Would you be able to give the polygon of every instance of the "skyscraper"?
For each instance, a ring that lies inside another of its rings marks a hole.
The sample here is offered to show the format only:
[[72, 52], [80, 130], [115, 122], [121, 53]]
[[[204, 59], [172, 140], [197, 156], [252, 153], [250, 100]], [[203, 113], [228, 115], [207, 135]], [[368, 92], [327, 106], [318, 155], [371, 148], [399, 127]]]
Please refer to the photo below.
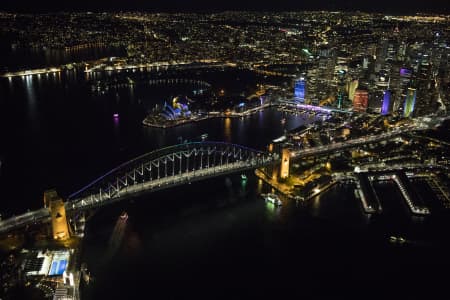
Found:
[[366, 112], [368, 105], [368, 92], [367, 90], [363, 90], [359, 89], [355, 91], [355, 93], [353, 101], [353, 111], [360, 112]]
[[301, 103], [305, 102], [306, 90], [306, 82], [304, 77], [301, 77], [297, 80], [296, 80], [294, 88], [294, 94], [295, 100], [301, 102]]
[[338, 109], [342, 109], [343, 107], [344, 93], [342, 91], [338, 91], [337, 98], [337, 107]]
[[405, 99], [403, 115], [405, 117], [410, 117], [414, 110], [416, 99], [416, 89], [412, 88], [408, 88], [407, 94]]
[[347, 83], [347, 93], [350, 101], [351, 99], [351, 102], [354, 98], [355, 92], [358, 87], [359, 83], [360, 82], [356, 79]]
[[389, 90], [388, 90], [384, 91], [384, 92], [382, 104], [381, 111], [381, 115], [386, 115], [390, 113], [391, 109], [391, 91]]

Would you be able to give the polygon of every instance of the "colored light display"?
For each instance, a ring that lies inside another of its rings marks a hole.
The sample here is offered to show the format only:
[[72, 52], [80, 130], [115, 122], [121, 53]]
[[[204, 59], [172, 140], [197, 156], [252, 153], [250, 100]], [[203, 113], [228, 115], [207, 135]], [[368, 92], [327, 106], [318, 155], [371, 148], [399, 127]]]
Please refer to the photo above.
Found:
[[305, 98], [306, 90], [306, 82], [304, 78], [301, 78], [295, 82], [294, 93], [295, 98], [299, 100], [300, 102], [304, 102]]
[[382, 115], [386, 115], [389, 114], [390, 110], [391, 96], [391, 92], [388, 90], [384, 92], [383, 100], [382, 104], [381, 113]]
[[400, 76], [411, 76], [411, 72], [410, 70], [405, 68], [401, 68], [400, 71]]
[[403, 116], [406, 117], [410, 117], [414, 110], [416, 99], [416, 89], [412, 88], [408, 88], [408, 90], [405, 101], [404, 106]]

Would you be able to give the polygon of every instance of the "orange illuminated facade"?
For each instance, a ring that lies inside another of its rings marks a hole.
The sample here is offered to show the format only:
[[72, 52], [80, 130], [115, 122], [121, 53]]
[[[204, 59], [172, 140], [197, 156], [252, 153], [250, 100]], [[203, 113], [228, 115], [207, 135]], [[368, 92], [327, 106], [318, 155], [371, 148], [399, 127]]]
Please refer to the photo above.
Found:
[[368, 95], [368, 91], [364, 90], [359, 90], [359, 89], [355, 91], [355, 92], [353, 100], [353, 111], [360, 112], [366, 112], [368, 105], [368, 100], [369, 96]]
[[283, 148], [282, 151], [281, 163], [280, 170], [280, 177], [281, 179], [285, 179], [289, 177], [289, 171], [290, 157], [290, 153], [289, 149], [285, 148]]
[[51, 216], [52, 230], [53, 238], [56, 240], [65, 240], [70, 237], [65, 208], [63, 200], [58, 195], [55, 190], [44, 191], [44, 206], [49, 209]]

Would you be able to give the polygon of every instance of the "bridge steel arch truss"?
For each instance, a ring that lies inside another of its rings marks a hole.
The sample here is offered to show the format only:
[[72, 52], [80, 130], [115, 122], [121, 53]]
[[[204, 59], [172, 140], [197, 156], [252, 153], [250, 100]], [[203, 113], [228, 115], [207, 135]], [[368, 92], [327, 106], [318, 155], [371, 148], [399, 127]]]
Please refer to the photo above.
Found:
[[66, 204], [66, 210], [81, 210], [101, 206], [142, 192], [158, 190], [199, 180], [254, 168], [262, 167], [272, 163], [278, 159], [278, 155], [259, 151], [239, 145], [220, 142], [195, 142], [172, 146], [151, 152], [123, 164], [104, 175], [79, 191], [69, 196], [69, 200]]

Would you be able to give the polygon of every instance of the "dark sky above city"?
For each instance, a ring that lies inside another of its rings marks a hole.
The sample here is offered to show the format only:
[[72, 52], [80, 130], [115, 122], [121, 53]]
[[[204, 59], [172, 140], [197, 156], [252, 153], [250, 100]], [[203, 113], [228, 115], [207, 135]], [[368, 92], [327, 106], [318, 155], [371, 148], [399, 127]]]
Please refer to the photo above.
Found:
[[37, 12], [69, 10], [85, 11], [83, 10], [102, 11], [131, 10], [160, 11], [210, 11], [233, 10], [258, 10], [273, 11], [286, 10], [314, 10], [318, 9], [331, 10], [351, 10], [374, 11], [392, 13], [408, 13], [421, 12], [450, 13], [450, 7], [449, 0], [373, 0], [369, 1], [363, 0], [260, 0], [223, 0], [219, 1], [209, 0], [138, 0], [72, 0], [1, 0], [0, 6], [0, 10], [32, 12]]

